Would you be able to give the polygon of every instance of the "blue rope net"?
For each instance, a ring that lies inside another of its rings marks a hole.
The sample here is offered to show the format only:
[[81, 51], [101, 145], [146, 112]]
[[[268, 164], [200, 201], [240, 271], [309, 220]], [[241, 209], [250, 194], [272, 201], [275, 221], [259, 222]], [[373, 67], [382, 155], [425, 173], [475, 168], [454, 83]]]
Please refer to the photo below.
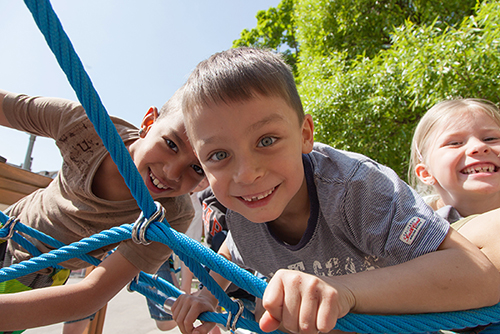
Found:
[[[24, 0], [26, 4], [85, 110], [142, 211], [144, 217], [148, 218], [155, 214], [157, 208], [116, 129], [110, 119], [93, 85], [51, 5], [48, 0]], [[201, 244], [172, 229], [165, 220], [154, 221], [141, 232], [147, 241], [161, 242], [168, 245], [214, 295], [228, 312], [223, 314], [207, 312], [200, 315], [199, 320], [219, 323], [225, 325], [230, 319], [235, 327], [262, 333], [251, 312], [244, 310], [242, 317], [231, 319], [239, 310], [239, 304], [231, 300], [200, 264], [200, 262], [258, 298], [262, 298], [267, 283], [220, 256]], [[36, 256], [27, 261], [0, 269], [0, 282], [5, 281], [31, 273], [50, 266], [57, 267], [58, 263], [77, 257], [97, 266], [100, 261], [88, 255], [90, 251], [115, 243], [132, 238], [134, 226], [128, 223], [102, 232], [69, 245], [65, 245], [54, 239], [11, 219], [0, 211], [0, 238], [10, 237]], [[465, 311], [440, 313], [384, 316], [378, 315], [349, 314], [338, 320], [335, 329], [361, 333], [422, 333], [444, 329], [459, 329], [500, 322], [500, 304], [490, 307]], [[143, 273], [130, 284], [130, 288], [143, 294], [161, 304], [165, 304], [165, 298], [152, 292], [149, 287], [153, 286], [170, 296], [177, 297], [182, 293], [176, 287], [162, 279], [156, 279], [150, 275]], [[58, 249], [42, 254], [17, 232], [26, 233]]]

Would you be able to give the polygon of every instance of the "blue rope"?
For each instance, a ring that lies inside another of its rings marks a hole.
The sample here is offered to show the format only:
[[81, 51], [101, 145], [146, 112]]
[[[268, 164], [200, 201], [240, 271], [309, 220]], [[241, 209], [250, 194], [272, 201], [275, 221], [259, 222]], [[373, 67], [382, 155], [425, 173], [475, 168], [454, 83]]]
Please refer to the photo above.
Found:
[[[20, 222], [17, 222], [14, 227], [14, 229], [20, 232], [30, 236], [46, 244], [55, 248], [60, 248], [66, 245], [56, 239], [37, 230], [25, 225]], [[28, 240], [23, 236], [15, 232], [12, 236], [12, 240], [19, 244], [25, 249], [33, 256], [38, 256], [42, 253]], [[95, 257], [84, 254], [77, 257], [93, 265], [98, 266], [101, 261]], [[12, 227], [8, 228], [0, 228], [0, 238], [6, 238]], [[1, 211], [0, 220], [3, 221], [8, 221], [4, 218], [9, 218]], [[59, 265], [55, 267], [62, 269]], [[0, 223], [3, 225], [5, 223]]]
[[[26, 4], [32, 13], [35, 21], [76, 93], [90, 120], [125, 180], [145, 217], [149, 217], [156, 211], [156, 207], [122, 140], [119, 136], [104, 107], [93, 85], [61, 24], [48, 0], [25, 0]], [[177, 247], [172, 243], [177, 243], [177, 239], [173, 238], [168, 229], [163, 230], [170, 236], [166, 244], [175, 251]], [[255, 296], [261, 296], [266, 286], [261, 286], [261, 292], [249, 287], [242, 287], [249, 291], [254, 290], [259, 294]], [[234, 274], [227, 278], [233, 281], [238, 285], [239, 277]], [[192, 250], [187, 249], [182, 253], [189, 254]], [[210, 265], [211, 270], [216, 265]], [[239, 268], [233, 264], [233, 268]], [[211, 285], [208, 282], [207, 287]]]
[[111, 121], [84, 67], [72, 45], [52, 7], [48, 0], [25, 0], [25, 3], [31, 12], [35, 21], [63, 71], [99, 135], [124, 179], [133, 196], [146, 217], [150, 217], [156, 210], [154, 203], [122, 140], [118, 134], [114, 125]]
[[120, 242], [131, 238], [131, 234], [132, 226], [127, 224], [119, 227], [115, 227], [68, 245], [22, 262], [18, 264], [14, 264], [9, 267], [0, 268], [0, 282], [16, 278], [48, 267], [58, 265], [56, 264], [73, 258], [104, 246]]
[[[154, 203], [123, 143], [109, 117], [70, 41], [63, 29], [48, 0], [25, 0], [38, 26], [68, 79], [93, 124], [137, 202], [146, 217], [150, 217], [156, 210]], [[381, 316], [349, 314], [338, 321], [336, 329], [366, 333], [382, 332], [389, 333], [425, 332], [441, 329], [463, 328], [499, 321], [499, 305], [489, 308], [459, 312], [397, 316]], [[261, 280], [250, 278], [251, 274], [222, 258], [206, 252], [204, 246], [195, 244], [195, 242], [167, 227], [154, 223], [148, 229], [146, 234], [149, 239], [166, 243], [188, 262], [203, 260], [207, 261], [210, 269], [215, 270], [225, 277], [256, 296], [261, 297], [267, 284]], [[87, 239], [97, 238], [99, 234], [92, 237], [40, 256], [44, 267], [53, 262], [68, 258], [71, 251], [81, 255], [87, 252], [75, 246], [92, 242]], [[119, 241], [130, 238], [131, 227], [127, 226], [126, 232], [120, 231]], [[0, 280], [4, 274], [11, 267], [0, 270]], [[205, 320], [205, 314], [201, 314], [200, 319]], [[241, 317], [242, 322], [249, 321]], [[222, 323], [223, 319], [216, 322]]]
[[[166, 298], [158, 294], [155, 294], [150, 287], [153, 286], [170, 296], [177, 298], [182, 292], [169, 282], [161, 278], [153, 278], [153, 276], [141, 272], [138, 282], [133, 280], [128, 288], [141, 293], [162, 306], [165, 302]], [[252, 315], [249, 317], [239, 318], [235, 325], [239, 328], [244, 328], [253, 332], [265, 334], [255, 321], [252, 312], [246, 311]], [[203, 321], [214, 322], [222, 324], [227, 324], [229, 313], [222, 313], [206, 312], [200, 315], [199, 319]], [[277, 331], [271, 332], [277, 334], [283, 332]]]

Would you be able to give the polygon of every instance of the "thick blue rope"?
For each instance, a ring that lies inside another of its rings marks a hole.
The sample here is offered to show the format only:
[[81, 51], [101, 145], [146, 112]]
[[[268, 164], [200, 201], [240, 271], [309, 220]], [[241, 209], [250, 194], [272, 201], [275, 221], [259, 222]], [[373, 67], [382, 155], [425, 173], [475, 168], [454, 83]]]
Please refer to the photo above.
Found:
[[[18, 222], [13, 229], [30, 236], [46, 244], [55, 248], [59, 248], [65, 246], [65, 244], [52, 237], [45, 234], [37, 230]], [[41, 252], [29, 241], [24, 237], [16, 232], [12, 235], [12, 240], [19, 244], [31, 254], [31, 255], [36, 256], [41, 255]], [[96, 266], [100, 264], [100, 260], [94, 257], [84, 254], [77, 257], [92, 265]], [[8, 228], [0, 228], [0, 238], [5, 238], [13, 227]], [[2, 227], [9, 218], [3, 212], [0, 212], [0, 223]], [[56, 266], [56, 268], [61, 268], [63, 267]]]
[[[162, 306], [165, 302], [166, 298], [165, 298], [158, 294], [154, 293], [150, 287], [153, 286], [167, 293], [170, 296], [177, 297], [182, 293], [177, 288], [170, 283], [160, 278], [155, 279], [150, 275], [142, 273], [139, 278], [139, 282], [132, 281], [129, 288], [139, 292]], [[200, 315], [199, 319], [203, 321], [220, 323], [221, 324], [227, 324], [229, 313], [222, 313], [206, 312]], [[249, 320], [245, 318], [240, 317], [235, 324], [237, 328], [244, 328], [256, 333], [267, 334], [261, 330], [253, 318]], [[283, 332], [277, 331], [276, 331], [270, 333], [278, 334]]]
[[104, 246], [130, 239], [132, 229], [131, 225], [126, 224], [119, 227], [115, 227], [68, 245], [22, 262], [18, 264], [14, 264], [9, 267], [0, 268], [0, 281], [5, 281], [19, 277], [51, 266], [55, 266], [59, 263], [73, 258]]
[[[88, 116], [102, 140], [130, 189], [133, 196], [144, 213], [144, 216], [149, 217], [156, 211], [156, 207], [131, 158], [108, 115], [93, 85], [60, 22], [48, 0], [24, 0], [30, 10], [39, 28], [76, 93]], [[172, 236], [170, 229], [164, 229], [165, 233], [170, 236], [167, 244], [179, 255], [177, 244], [179, 239]], [[234, 274], [227, 278], [235, 282], [242, 281]], [[183, 253], [187, 254], [193, 251], [186, 247]], [[257, 296], [261, 297], [265, 287], [262, 287]], [[212, 285], [207, 282], [203, 282], [208, 287]], [[241, 286], [246, 290], [254, 288]], [[214, 265], [209, 267], [213, 270]]]
[[[338, 321], [336, 328], [345, 331], [354, 331], [360, 333], [420, 333], [444, 329], [457, 329], [498, 322], [500, 318], [500, 304], [491, 307], [474, 310], [455, 312], [424, 314], [388, 316], [351, 314], [347, 315]], [[102, 232], [93, 236], [51, 252], [13, 266], [0, 269], [0, 281], [4, 281], [36, 271], [73, 257], [77, 254], [82, 254], [101, 247], [105, 245], [131, 239], [132, 225], [125, 224]], [[156, 222], [146, 231], [148, 239], [161, 242], [165, 238], [161, 229]], [[224, 317], [222, 322], [218, 316], [204, 315], [199, 319], [209, 321], [215, 321], [224, 325], [228, 317]], [[167, 290], [167, 294], [178, 296], [178, 291], [172, 294], [172, 290]], [[254, 331], [253, 327], [248, 329], [245, 324], [244, 328]], [[241, 271], [243, 275], [249, 272]], [[146, 276], [142, 272], [140, 277]], [[163, 299], [157, 302], [164, 303]], [[207, 248], [198, 243], [200, 247]], [[197, 242], [192, 240], [193, 244]]]
[[[48, 0], [24, 0], [31, 12], [36, 22], [66, 75], [89, 117], [131, 191], [145, 217], [150, 217], [156, 210], [154, 203], [123, 143], [107, 114], [103, 105], [71, 44]], [[491, 308], [461, 312], [425, 315], [389, 316], [374, 316], [349, 314], [338, 322], [337, 329], [366, 333], [383, 332], [387, 333], [424, 332], [438, 329], [471, 327], [482, 323], [480, 321], [498, 322], [500, 318], [498, 305]], [[174, 251], [180, 247], [174, 237], [171, 229], [163, 229], [163, 235], [173, 244], [167, 243]], [[238, 268], [238, 275], [232, 272], [228, 272], [228, 276], [222, 275], [232, 281], [239, 281], [237, 276], [245, 275], [244, 270]], [[450, 326], [442, 325], [445, 315], [455, 316], [457, 321]], [[458, 322], [466, 315], [474, 315], [475, 321], [471, 323], [466, 321]], [[431, 322], [436, 319], [437, 327], [428, 326], [422, 322], [427, 321]], [[199, 257], [191, 251], [182, 253], [193, 258]], [[410, 327], [414, 321], [423, 327]], [[153, 238], [152, 233], [148, 229], [147, 234], [148, 238]], [[41, 256], [50, 255], [59, 251], [57, 250]], [[261, 295], [263, 290], [257, 289], [259, 293], [255, 296]], [[252, 288], [238, 285], [244, 289]], [[355, 323], [361, 328], [354, 328]], [[60, 256], [68, 256], [66, 252]], [[215, 261], [209, 258], [213, 265]], [[181, 247], [187, 247], [184, 243]], [[222, 269], [218, 265], [216, 269]], [[412, 329], [406, 331], [407, 327]]]
[[31, 12], [35, 21], [45, 38], [47, 43], [67, 77], [79, 100], [87, 113], [102, 141], [118, 168], [132, 194], [146, 217], [150, 217], [156, 210], [154, 203], [122, 140], [118, 134], [114, 125], [111, 121], [96, 91], [79, 58], [52, 7], [48, 0], [25, 0], [25, 3]]

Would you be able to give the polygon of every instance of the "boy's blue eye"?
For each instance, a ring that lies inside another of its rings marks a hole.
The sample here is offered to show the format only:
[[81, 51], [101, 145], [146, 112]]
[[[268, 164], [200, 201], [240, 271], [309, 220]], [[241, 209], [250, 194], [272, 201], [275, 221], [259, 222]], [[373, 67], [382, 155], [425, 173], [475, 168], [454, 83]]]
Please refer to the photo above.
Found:
[[205, 174], [204, 171], [200, 166], [196, 165], [192, 165], [192, 167], [196, 173], [202, 176], [206, 175]]
[[222, 151], [218, 151], [213, 154], [212, 155], [210, 158], [211, 160], [218, 161], [222, 160], [227, 158], [228, 155], [227, 152]]
[[165, 139], [165, 141], [170, 148], [176, 152], [178, 152], [178, 147], [174, 142], [169, 139]]
[[262, 139], [261, 139], [258, 146], [261, 147], [266, 147], [272, 145], [276, 140], [276, 138], [272, 137], [266, 137]]

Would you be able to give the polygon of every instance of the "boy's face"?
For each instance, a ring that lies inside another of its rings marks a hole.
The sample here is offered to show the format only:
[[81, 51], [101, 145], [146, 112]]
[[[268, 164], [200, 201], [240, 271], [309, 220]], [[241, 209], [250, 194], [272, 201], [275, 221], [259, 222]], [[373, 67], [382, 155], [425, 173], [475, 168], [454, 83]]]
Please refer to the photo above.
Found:
[[490, 116], [482, 112], [474, 112], [466, 115], [460, 120], [450, 120], [449, 124], [436, 134], [430, 148], [427, 159], [429, 170], [436, 180], [435, 186], [440, 193], [446, 194], [455, 200], [468, 200], [475, 194], [489, 195], [500, 192], [500, 146], [500, 127]]
[[298, 117], [294, 111], [282, 98], [276, 97], [259, 96], [243, 102], [222, 103], [209, 106], [203, 106], [194, 114], [187, 117], [190, 139], [204, 169], [214, 193], [220, 202], [228, 208], [241, 214], [251, 221], [258, 223], [276, 220], [286, 210], [290, 203], [295, 201], [300, 189], [301, 201], [307, 201], [307, 191], [305, 187], [302, 154], [311, 152], [313, 141], [313, 128], [311, 115], [306, 115], [303, 124], [299, 124]]
[[143, 131], [141, 138], [132, 143], [129, 148], [132, 158], [148, 189], [153, 198], [172, 197], [188, 193], [194, 189], [204, 178], [204, 173], [189, 141], [186, 134], [183, 117], [180, 111], [170, 112], [158, 120], [157, 108], [152, 107], [145, 116], [141, 125]]

